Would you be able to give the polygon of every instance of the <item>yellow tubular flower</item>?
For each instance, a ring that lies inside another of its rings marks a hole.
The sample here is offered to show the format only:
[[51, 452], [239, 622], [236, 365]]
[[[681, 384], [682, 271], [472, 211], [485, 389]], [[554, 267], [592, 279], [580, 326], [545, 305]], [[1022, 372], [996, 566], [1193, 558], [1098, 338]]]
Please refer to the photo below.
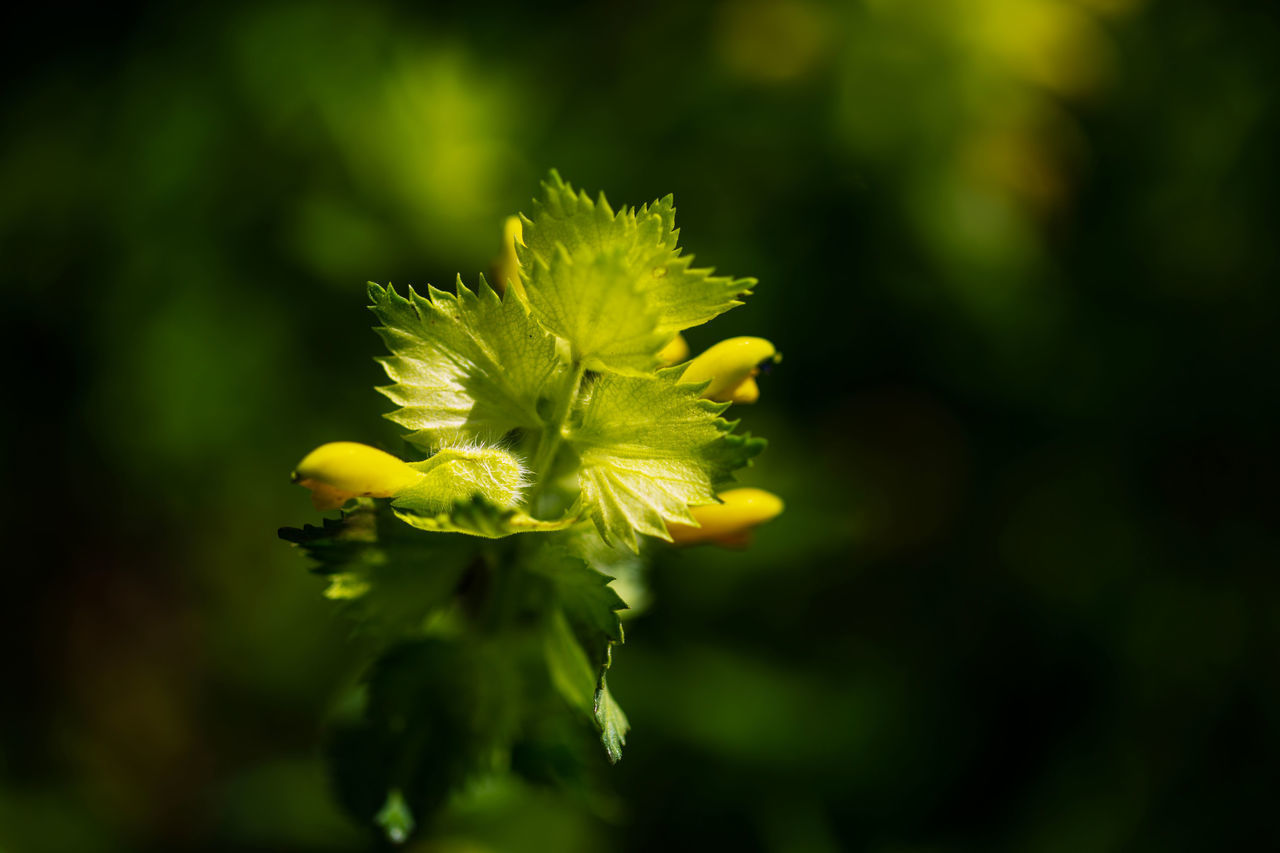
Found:
[[684, 361], [688, 358], [690, 351], [687, 341], [678, 333], [675, 338], [658, 352], [657, 357], [663, 366], [674, 365]]
[[501, 294], [509, 284], [522, 298], [525, 294], [519, 272], [520, 267], [515, 248], [517, 242], [523, 245], [521, 220], [517, 215], [506, 218], [504, 223], [501, 254], [494, 264], [495, 280], [493, 284], [495, 290]]
[[292, 476], [293, 481], [311, 490], [313, 506], [322, 511], [338, 508], [354, 497], [392, 497], [420, 480], [424, 475], [396, 457], [370, 446], [353, 442], [330, 442], [310, 452], [298, 465]]
[[702, 393], [703, 397], [720, 402], [754, 402], [760, 394], [754, 379], [762, 362], [779, 360], [774, 344], [765, 339], [754, 337], [735, 337], [716, 344], [692, 360], [682, 377], [683, 383], [711, 382]]
[[674, 542], [679, 545], [713, 543], [732, 548], [743, 548], [749, 543], [752, 530], [780, 514], [784, 508], [782, 500], [772, 493], [756, 488], [739, 488], [726, 491], [718, 496], [724, 503], [692, 507], [690, 511], [700, 527], [671, 523], [666, 526]]

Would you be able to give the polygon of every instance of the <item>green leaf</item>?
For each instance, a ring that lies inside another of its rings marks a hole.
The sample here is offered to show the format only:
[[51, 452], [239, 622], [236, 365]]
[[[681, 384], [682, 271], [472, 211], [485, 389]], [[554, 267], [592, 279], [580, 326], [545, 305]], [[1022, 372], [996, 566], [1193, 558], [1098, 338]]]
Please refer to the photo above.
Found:
[[637, 551], [636, 532], [670, 540], [665, 522], [694, 523], [687, 507], [716, 502], [715, 490], [731, 480], [731, 472], [745, 465], [764, 448], [764, 440], [732, 435], [734, 425], [716, 416], [728, 406], [699, 398], [699, 386], [677, 384], [682, 368], [672, 368], [646, 378], [604, 374], [591, 387], [579, 424], [570, 432], [569, 441], [580, 458], [581, 504], [607, 542], [620, 542]]
[[301, 547], [317, 564], [314, 571], [330, 578], [325, 597], [345, 602], [350, 616], [367, 632], [395, 636], [419, 634], [429, 616], [452, 603], [454, 592], [468, 566], [478, 557], [472, 540], [426, 535], [402, 524], [386, 506], [363, 498], [354, 509], [344, 512], [339, 519], [325, 519], [322, 525], [281, 529], [280, 537]]
[[645, 575], [646, 560], [643, 553], [633, 551], [623, 544], [605, 542], [593, 524], [576, 526], [556, 535], [557, 540], [583, 560], [596, 571], [612, 578], [609, 585], [627, 605], [627, 615], [634, 615], [648, 608], [651, 598]]
[[612, 578], [595, 570], [579, 556], [552, 541], [538, 549], [527, 562], [528, 570], [550, 582], [553, 601], [564, 611], [587, 650], [593, 666], [599, 669], [608, 666], [611, 645], [624, 641], [623, 629], [618, 611], [627, 609], [627, 605], [609, 584]]
[[601, 739], [611, 763], [616, 763], [621, 757], [622, 748], [625, 744], [625, 739], [630, 727], [629, 721], [609, 690], [603, 676], [594, 698], [594, 717], [601, 731]]
[[392, 504], [395, 516], [406, 524], [419, 530], [441, 533], [458, 533], [486, 538], [501, 538], [518, 533], [559, 531], [565, 529], [578, 522], [580, 517], [571, 514], [558, 519], [548, 520], [536, 519], [517, 509], [497, 507], [479, 494], [469, 500], [455, 504], [447, 510], [436, 514], [425, 514], [398, 507], [398, 501]]
[[556, 610], [550, 614], [544, 636], [544, 651], [553, 685], [570, 705], [590, 715], [593, 711], [594, 696], [599, 682], [599, 669], [592, 666], [562, 611]]
[[562, 248], [556, 247], [550, 263], [536, 256], [529, 262], [527, 284], [530, 300], [539, 319], [546, 328], [569, 341], [575, 358], [591, 369], [616, 370], [643, 373], [653, 369], [657, 352], [670, 338], [662, 335], [656, 313], [636, 286], [621, 249], [610, 248], [591, 256], [570, 255]]
[[519, 736], [525, 714], [521, 642], [477, 643], [475, 636], [410, 638], [392, 645], [380, 653], [367, 673], [364, 684], [331, 727], [327, 751], [333, 764], [336, 793], [356, 819], [409, 831], [410, 812], [422, 824], [470, 780], [502, 768], [512, 743]]
[[394, 384], [377, 389], [401, 407], [386, 416], [410, 431], [408, 439], [431, 450], [462, 439], [497, 440], [514, 428], [536, 429], [542, 426], [538, 401], [554, 395], [564, 367], [556, 352], [555, 340], [536, 323], [514, 289], [500, 298], [481, 277], [477, 293], [457, 282], [457, 296], [431, 287], [427, 299], [410, 289], [405, 299], [392, 288], [369, 284], [370, 308], [382, 324], [377, 330], [392, 354], [379, 360]]
[[683, 329], [702, 324], [741, 303], [737, 298], [749, 292], [755, 280], [712, 276], [712, 270], [692, 267], [692, 256], [684, 256], [677, 244], [679, 231], [674, 227], [675, 210], [671, 195], [638, 209], [625, 207], [615, 213], [602, 194], [594, 201], [585, 193], [576, 190], [552, 171], [523, 228], [523, 246], [517, 246], [523, 279], [534, 314], [547, 329], [569, 341], [576, 357], [583, 359], [589, 368], [641, 373], [653, 368], [657, 351]]
[[553, 684], [569, 704], [590, 716], [600, 730], [602, 742], [612, 763], [620, 757], [626, 729], [626, 717], [607, 694], [605, 676], [612, 663], [612, 647], [624, 641], [623, 628], [618, 615], [627, 605], [609, 585], [612, 578], [602, 574], [560, 544], [551, 542], [532, 554], [527, 564], [530, 571], [548, 581], [553, 609], [547, 623], [544, 641], [545, 656]]

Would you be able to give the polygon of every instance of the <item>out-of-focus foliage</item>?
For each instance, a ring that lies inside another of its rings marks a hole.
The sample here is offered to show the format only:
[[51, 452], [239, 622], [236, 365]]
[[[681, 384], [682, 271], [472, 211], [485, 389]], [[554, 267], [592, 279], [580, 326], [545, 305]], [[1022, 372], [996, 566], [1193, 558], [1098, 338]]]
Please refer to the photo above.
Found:
[[[737, 320], [788, 353], [753, 416], [774, 447], [756, 472], [789, 506], [744, 555], [699, 548], [665, 558], [651, 577], [651, 603], [628, 623], [628, 664], [609, 678], [637, 732], [596, 795], [574, 799], [506, 778], [463, 791], [424, 833], [441, 850], [649, 850], [672, 842], [748, 850], [1190, 850], [1274, 847], [1270, 802], [1280, 723], [1272, 653], [1280, 641], [1275, 430], [1277, 99], [1280, 29], [1267, 5], [1081, 0], [750, 0], [709, 4], [584, 3], [557, 14], [525, 4], [295, 4], [39, 7], [5, 29], [0, 215], [8, 360], [4, 514], [24, 555], [6, 561], [4, 700], [0, 700], [0, 846], [7, 850], [362, 849], [365, 835], [339, 817], [317, 754], [324, 708], [345, 696], [365, 657], [273, 528], [311, 513], [280, 468], [333, 436], [389, 445], [393, 427], [370, 428], [377, 338], [350, 334], [368, 280], [442, 284], [486, 269], [499, 252], [502, 221], [549, 165], [626, 199], [676, 192], [700, 267], [731, 262], [763, 282]], [[529, 767], [578, 766], [531, 749]], [[694, 329], [694, 352], [714, 340]]]

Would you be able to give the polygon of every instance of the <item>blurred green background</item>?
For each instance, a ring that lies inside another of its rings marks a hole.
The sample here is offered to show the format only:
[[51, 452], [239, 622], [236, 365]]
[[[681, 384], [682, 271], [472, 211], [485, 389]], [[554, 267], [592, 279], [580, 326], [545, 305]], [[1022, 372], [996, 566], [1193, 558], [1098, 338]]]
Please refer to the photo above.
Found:
[[548, 167], [618, 205], [675, 192], [686, 249], [725, 273], [761, 279], [748, 305], [689, 335], [695, 350], [735, 333], [769, 336], [786, 355], [743, 424], [772, 443], [746, 480], [782, 494], [789, 508], [746, 552], [659, 551], [648, 609], [632, 618], [609, 681], [634, 726], [626, 754], [595, 801], [507, 783], [470, 790], [427, 828], [420, 850], [987, 851], [1238, 850], [1280, 845], [1271, 810], [1280, 784], [1280, 564], [1276, 382], [1280, 24], [1268, 6], [1116, 0], [733, 0], [719, 3], [478, 3], [41, 5], [5, 28], [0, 116], [0, 255], [4, 276], [6, 552], [0, 622], [0, 851], [363, 850], [371, 842], [333, 806], [319, 750], [325, 719], [361, 670], [362, 653], [299, 555], [275, 531], [316, 517], [287, 474], [300, 455], [326, 439], [390, 442], [364, 281], [446, 285], [489, 268], [505, 215], [525, 208]]

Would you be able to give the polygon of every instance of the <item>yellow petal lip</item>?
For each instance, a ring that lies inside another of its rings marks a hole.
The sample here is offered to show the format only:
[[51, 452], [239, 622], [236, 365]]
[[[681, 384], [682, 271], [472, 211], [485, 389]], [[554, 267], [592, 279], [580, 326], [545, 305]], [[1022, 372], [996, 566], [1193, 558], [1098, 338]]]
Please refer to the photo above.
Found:
[[[681, 382], [688, 383], [710, 382], [702, 393], [703, 397], [720, 402], [732, 402], [739, 387], [755, 376], [761, 363], [777, 359], [777, 351], [773, 344], [764, 338], [752, 337], [734, 337], [716, 344], [692, 360], [682, 376]], [[756, 387], [752, 399], [750, 390], [744, 391], [742, 402], [753, 402], [759, 392]]]
[[354, 496], [391, 497], [418, 481], [423, 475], [406, 463], [388, 453], [366, 445], [354, 442], [330, 442], [315, 449], [299, 462], [293, 474], [293, 480], [312, 490], [314, 504], [320, 509], [333, 509]]
[[658, 352], [657, 357], [662, 364], [667, 366], [681, 363], [688, 358], [690, 351], [689, 345], [682, 335], [677, 334], [675, 338]]
[[734, 389], [730, 401], [737, 404], [747, 404], [754, 403], [759, 399], [760, 391], [754, 376], [749, 376], [743, 382]]
[[759, 488], [739, 488], [726, 491], [718, 495], [723, 503], [692, 507], [690, 512], [699, 525], [668, 524], [668, 531], [677, 545], [688, 545], [711, 542], [728, 547], [743, 547], [748, 544], [751, 531], [756, 527], [778, 516], [784, 510], [784, 503], [778, 496]]

